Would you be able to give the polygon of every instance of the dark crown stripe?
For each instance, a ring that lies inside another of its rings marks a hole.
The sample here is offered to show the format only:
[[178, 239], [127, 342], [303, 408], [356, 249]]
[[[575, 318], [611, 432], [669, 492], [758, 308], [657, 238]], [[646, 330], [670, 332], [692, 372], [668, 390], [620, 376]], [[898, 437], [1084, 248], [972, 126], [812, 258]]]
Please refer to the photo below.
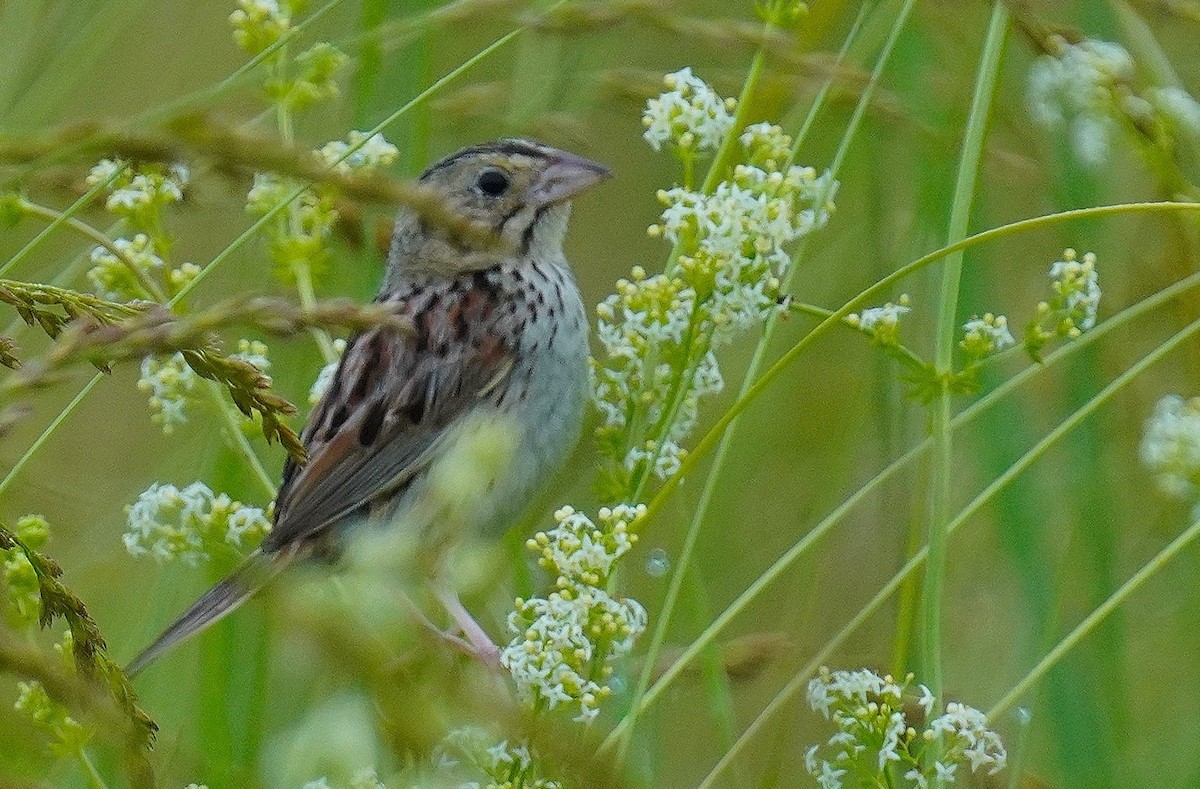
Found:
[[486, 154], [495, 154], [507, 156], [516, 155], [522, 155], [538, 158], [547, 158], [551, 149], [536, 142], [514, 138], [505, 138], [468, 147], [461, 150], [434, 163], [422, 173], [420, 179], [425, 180], [435, 173], [463, 159]]

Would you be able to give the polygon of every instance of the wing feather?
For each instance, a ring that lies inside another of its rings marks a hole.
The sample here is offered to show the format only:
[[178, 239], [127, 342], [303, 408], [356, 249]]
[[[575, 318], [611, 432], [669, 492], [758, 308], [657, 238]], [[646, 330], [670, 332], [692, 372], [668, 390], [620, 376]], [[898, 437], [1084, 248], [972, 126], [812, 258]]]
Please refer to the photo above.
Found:
[[497, 309], [501, 293], [478, 273], [434, 287], [425, 287], [387, 299], [413, 320], [415, 332], [401, 332], [385, 326], [365, 331], [349, 343], [332, 384], [312, 414], [303, 435], [310, 459], [303, 467], [289, 463], [277, 501], [275, 527], [263, 545], [267, 552], [319, 537], [329, 526], [395, 495], [430, 465], [446, 426], [504, 391], [513, 368], [514, 349], [502, 339], [512, 312]]

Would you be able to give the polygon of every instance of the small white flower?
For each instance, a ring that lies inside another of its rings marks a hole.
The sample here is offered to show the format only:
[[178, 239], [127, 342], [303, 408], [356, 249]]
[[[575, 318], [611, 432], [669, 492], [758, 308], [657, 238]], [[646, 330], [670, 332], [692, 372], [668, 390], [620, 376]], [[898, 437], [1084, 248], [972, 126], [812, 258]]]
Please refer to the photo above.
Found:
[[[317, 151], [317, 155], [327, 164], [339, 172], [346, 173], [382, 168], [394, 163], [399, 154], [398, 149], [378, 133], [369, 136], [362, 131], [351, 131], [345, 141], [337, 140], [329, 142]], [[360, 146], [352, 153], [347, 156], [347, 152], [354, 146]]]
[[687, 67], [664, 77], [664, 85], [669, 89], [657, 97], [649, 100], [643, 114], [644, 138], [657, 152], [668, 140], [682, 148], [699, 151], [718, 149], [733, 125], [733, 100], [721, 97]]
[[238, 358], [253, 365], [259, 370], [264, 372], [270, 368], [269, 349], [267, 345], [261, 341], [256, 340], [240, 339], [238, 343], [238, 351], [232, 354], [231, 357]]
[[127, 508], [127, 531], [122, 537], [126, 547], [132, 556], [153, 555], [159, 562], [179, 558], [192, 565], [208, 557], [209, 551], [220, 545], [241, 548], [246, 541], [258, 541], [270, 530], [271, 524], [263, 510], [232, 501], [226, 494], [216, 494], [206, 485], [196, 482], [181, 490], [175, 486], [155, 483], [140, 495], [135, 503]]
[[[341, 360], [335, 360], [323, 366], [310, 389], [308, 397], [308, 401], [311, 406], [315, 406], [324, 395], [328, 388], [332, 383]], [[333, 341], [333, 346], [339, 357], [345, 351], [346, 341], [340, 338]]]
[[739, 137], [739, 141], [746, 150], [752, 164], [764, 166], [774, 171], [791, 156], [792, 139], [784, 133], [780, 126], [766, 122], [749, 125]]
[[1066, 131], [1077, 158], [1091, 166], [1099, 166], [1107, 160], [1111, 141], [1119, 129], [1116, 119], [1123, 111], [1121, 99], [1127, 92], [1120, 89], [1132, 80], [1134, 73], [1134, 59], [1120, 46], [1110, 42], [1087, 40], [1074, 44], [1057, 37], [1052, 43], [1058, 54], [1040, 56], [1030, 69], [1027, 90], [1030, 112], [1036, 122], [1052, 131]]
[[101, 184], [109, 184], [110, 189], [117, 188], [114, 183], [108, 183], [114, 181], [119, 172], [128, 167], [128, 163], [122, 160], [103, 159], [90, 170], [85, 180], [87, 185], [91, 187]]
[[169, 434], [178, 426], [187, 421], [187, 410], [200, 381], [199, 377], [185, 361], [181, 352], [164, 359], [146, 356], [141, 365], [141, 375], [137, 384], [139, 390], [149, 393], [148, 403], [152, 412], [151, 419], [162, 427], [163, 432]]
[[1190, 94], [1180, 87], [1151, 88], [1150, 95], [1151, 101], [1163, 116], [1167, 118], [1180, 134], [1188, 137], [1200, 138], [1200, 103]]
[[955, 773], [958, 765], [955, 763], [946, 764], [940, 761], [935, 761], [935, 772], [937, 779], [945, 783], [951, 783], [955, 782]]
[[816, 757], [819, 747], [818, 745], [812, 745], [805, 753], [805, 762], [806, 770], [812, 775], [818, 774], [819, 770], [819, 766]]
[[100, 296], [113, 300], [130, 300], [147, 296], [138, 275], [149, 278], [164, 267], [164, 261], [156, 252], [154, 243], [146, 234], [138, 233], [131, 239], [118, 238], [111, 243], [122, 255], [124, 260], [105, 246], [96, 246], [89, 255], [93, 265], [87, 274], [89, 280]]
[[1141, 460], [1155, 476], [1160, 489], [1169, 496], [1186, 501], [1195, 499], [1200, 476], [1200, 397], [1186, 400], [1176, 395], [1168, 395], [1158, 401], [1151, 416], [1147, 421], [1140, 449]]
[[1069, 329], [1076, 333], [1089, 330], [1095, 325], [1101, 293], [1096, 270], [1096, 255], [1088, 251], [1080, 261], [1074, 249], [1067, 248], [1063, 254], [1063, 259], [1052, 264], [1049, 274], [1057, 297], [1055, 304], [1064, 314], [1061, 319], [1069, 323]]
[[290, 28], [290, 17], [276, 0], [238, 0], [238, 9], [233, 12], [229, 19], [234, 28], [234, 37], [238, 44], [250, 54], [257, 54], [278, 40]]
[[319, 778], [308, 782], [303, 785], [303, 789], [332, 789], [326, 777], [323, 776]]
[[899, 324], [901, 317], [912, 312], [908, 295], [903, 293], [896, 303], [888, 302], [881, 306], [866, 309], [860, 314], [851, 314], [846, 317], [846, 321], [851, 325], [873, 334], [880, 343], [891, 345], [899, 344]]
[[977, 359], [1015, 345], [1015, 340], [1008, 328], [1006, 316], [987, 313], [980, 317], [973, 317], [963, 325], [964, 337], [960, 345], [969, 356]]
[[178, 202], [183, 198], [182, 185], [173, 176], [154, 173], [142, 173], [135, 176], [125, 185], [113, 191], [106, 202], [106, 207], [110, 212], [127, 217], [135, 218], [162, 205]]
[[817, 781], [822, 789], [841, 789], [842, 785], [841, 777], [848, 772], [844, 769], [836, 769], [827, 761], [822, 763], [820, 775], [817, 776]]
[[918, 685], [920, 692], [920, 696], [917, 702], [920, 707], [924, 710], [926, 716], [931, 715], [934, 708], [935, 698], [929, 688], [923, 684]]

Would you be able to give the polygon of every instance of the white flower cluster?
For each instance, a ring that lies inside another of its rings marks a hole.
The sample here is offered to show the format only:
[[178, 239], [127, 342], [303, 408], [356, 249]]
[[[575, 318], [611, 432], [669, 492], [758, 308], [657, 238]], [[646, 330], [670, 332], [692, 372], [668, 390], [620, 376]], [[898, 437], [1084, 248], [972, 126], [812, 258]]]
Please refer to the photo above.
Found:
[[1129, 84], [1134, 77], [1135, 67], [1133, 59], [1123, 47], [1114, 43], [1088, 39], [1074, 45], [1056, 37], [1053, 42], [1058, 54], [1040, 56], [1032, 66], [1028, 77], [1027, 94], [1030, 111], [1035, 121], [1052, 132], [1064, 132], [1079, 161], [1098, 167], [1106, 161], [1112, 139], [1120, 129], [1118, 119], [1122, 113], [1120, 88]]
[[910, 301], [908, 294], [902, 294], [896, 303], [888, 302], [881, 306], [865, 309], [861, 314], [853, 313], [846, 316], [847, 323], [873, 335], [875, 340], [881, 344], [894, 346], [899, 344], [899, 322], [901, 317], [911, 312]]
[[386, 785], [380, 780], [376, 771], [372, 768], [363, 768], [350, 777], [349, 782], [343, 783], [336, 781], [331, 782], [329, 778], [324, 776], [304, 784], [302, 789], [386, 789]]
[[[283, 219], [292, 221], [290, 238], [297, 254], [304, 254], [308, 248], [322, 249], [332, 229], [337, 217], [331, 196], [318, 193], [316, 189], [307, 189], [291, 203], [294, 209], [290, 217], [284, 214]], [[296, 182], [273, 173], [255, 173], [251, 187], [247, 194], [247, 212], [255, 216], [265, 215], [287, 200], [297, 188]], [[273, 232], [273, 236], [279, 236], [278, 232]]]
[[[337, 140], [327, 143], [316, 152], [319, 158], [340, 173], [348, 174], [354, 171], [366, 171], [386, 167], [394, 163], [400, 151], [379, 133], [369, 135], [360, 131], [351, 131], [345, 141]], [[357, 148], [351, 153], [347, 153], [353, 148]]]
[[[832, 671], [823, 667], [819, 675], [808, 683], [809, 706], [834, 722], [838, 730], [824, 745], [813, 745], [805, 754], [806, 769], [823, 789], [838, 789], [845, 785], [896, 785], [895, 776], [903, 774], [903, 786], [925, 788], [934, 777], [944, 783], [953, 783], [959, 763], [968, 762], [973, 773], [985, 768], [992, 775], [1005, 768], [1007, 754], [999, 737], [987, 727], [985, 715], [970, 707], [950, 702], [945, 713], [929, 721], [937, 701], [925, 685], [913, 686], [913, 674], [898, 681], [866, 669], [855, 671]], [[923, 764], [922, 749], [935, 739], [939, 742], [938, 759], [931, 765]], [[910, 721], [910, 715], [918, 708], [923, 715]], [[924, 720], [923, 731], [915, 728]]]
[[134, 220], [142, 220], [156, 216], [163, 206], [180, 202], [183, 198], [183, 192], [190, 180], [190, 171], [185, 165], [175, 164], [165, 168], [158, 165], [149, 164], [134, 168], [124, 161], [104, 159], [93, 167], [86, 179], [88, 186], [106, 183], [109, 194], [105, 204], [106, 209], [118, 216]]
[[[269, 229], [271, 257], [284, 272], [300, 264], [311, 267], [323, 261], [327, 254], [326, 245], [338, 217], [332, 188], [323, 184], [315, 184], [303, 190], [292, 203], [290, 211], [279, 213]], [[357, 144], [364, 145], [335, 166], [338, 171], [345, 173], [382, 167], [394, 162], [399, 151], [378, 134], [368, 136], [361, 132], [351, 132], [347, 141], [333, 141], [314, 152], [320, 160], [331, 165]], [[256, 173], [246, 203], [248, 213], [257, 216], [265, 216], [290, 197], [300, 185], [295, 180], [273, 173]]]
[[[779, 308], [781, 282], [791, 261], [786, 247], [827, 222], [837, 184], [830, 174], [819, 175], [811, 168], [785, 165], [793, 143], [779, 127], [764, 122], [750, 127], [739, 136], [744, 161], [709, 193], [680, 187], [658, 192], [664, 206], [660, 222], [648, 231], [673, 243], [678, 253], [675, 263], [666, 273], [650, 276], [638, 265], [597, 308], [597, 334], [605, 352], [591, 363], [593, 399], [605, 420], [598, 432], [606, 453], [619, 463], [628, 479], [651, 473], [663, 479], [677, 472], [685, 453], [681, 443], [695, 424], [700, 397], [720, 391], [724, 384], [713, 350]], [[706, 145], [718, 146], [731, 127], [722, 124], [719, 134], [700, 111], [684, 112], [683, 106], [715, 108], [723, 105], [711, 90], [687, 69], [668, 77], [668, 86], [677, 89], [649, 102], [646, 117], [652, 121], [646, 137], [656, 148], [662, 137], [650, 133], [663, 128], [668, 114], [677, 139], [690, 122], [699, 124], [684, 141], [707, 140]]]
[[642, 119], [645, 127], [644, 138], [656, 152], [667, 142], [672, 142], [684, 151], [717, 150], [734, 124], [733, 111], [737, 102], [731, 98], [722, 98], [702, 80], [694, 75], [690, 66], [664, 76], [663, 82], [668, 91], [648, 101]]
[[1035, 359], [1040, 359], [1040, 349], [1054, 338], [1074, 339], [1095, 326], [1101, 295], [1096, 267], [1096, 254], [1088, 252], [1080, 260], [1075, 250], [1069, 248], [1063, 251], [1062, 259], [1052, 264], [1049, 272], [1053, 294], [1052, 298], [1037, 305], [1035, 319], [1029, 324], [1024, 341], [1025, 347]]
[[[539, 777], [536, 756], [525, 743], [511, 745], [507, 740], [497, 743], [490, 733], [479, 727], [469, 726], [451, 730], [435, 750], [438, 771], [456, 781], [459, 789], [562, 789], [560, 782]], [[486, 782], [478, 781], [480, 774], [486, 778]]]
[[[348, 59], [340, 50], [326, 42], [317, 42], [313, 46], [290, 57], [284, 50], [278, 49], [267, 56], [267, 62], [275, 67], [265, 70], [268, 75], [263, 85], [268, 100], [285, 113], [309, 108], [315, 103], [336, 97], [340, 91], [335, 76]], [[237, 0], [237, 8], [229, 17], [235, 41], [248, 54], [257, 55], [274, 46], [292, 29], [294, 15], [308, 4], [302, 0]]]
[[1063, 254], [1063, 259], [1052, 264], [1049, 274], [1056, 296], [1048, 303], [1052, 310], [1061, 314], [1060, 332], [1075, 337], [1095, 326], [1101, 292], [1095, 267], [1096, 257], [1094, 253], [1089, 252], [1079, 261], [1076, 250], [1067, 248]]
[[1159, 400], [1146, 424], [1140, 450], [1141, 460], [1156, 477], [1160, 489], [1168, 495], [1184, 501], [1195, 500], [1200, 489], [1200, 398], [1185, 399], [1177, 395], [1168, 395]]
[[1135, 85], [1135, 62], [1129, 53], [1117, 43], [1087, 39], [1078, 43], [1068, 43], [1059, 36], [1050, 41], [1055, 54], [1042, 56], [1034, 64], [1029, 73], [1027, 93], [1031, 113], [1036, 122], [1053, 132], [1064, 133], [1078, 160], [1096, 168], [1107, 160], [1113, 141], [1123, 129], [1157, 128], [1166, 132], [1168, 138], [1200, 138], [1200, 102], [1179, 86], [1151, 87], [1138, 91]]
[[600, 509], [597, 523], [568, 506], [555, 513], [556, 528], [538, 534], [526, 544], [541, 555], [540, 564], [558, 575], [556, 590], [547, 597], [516, 601], [516, 610], [509, 615], [509, 628], [517, 635], [501, 652], [501, 663], [511, 672], [520, 694], [538, 708], [552, 709], [561, 705], [578, 705], [580, 711], [575, 720], [591, 721], [599, 714], [599, 703], [612, 692], [606, 681], [613, 671], [611, 663], [631, 650], [635, 639], [646, 629], [646, 610], [634, 600], [613, 598], [604, 588], [614, 564], [637, 540], [629, 529], [645, 512], [645, 505]]
[[105, 159], [93, 167], [86, 179], [89, 186], [105, 184], [108, 191], [106, 209], [123, 220], [135, 232], [131, 238], [115, 238], [112, 245], [123, 254], [124, 260], [106, 246], [96, 246], [91, 253], [92, 266], [87, 277], [99, 294], [108, 299], [127, 300], [151, 297], [142, 281], [165, 282], [173, 293], [196, 272], [193, 264], [185, 264], [186, 269], [167, 270], [164, 252], [170, 242], [162, 230], [162, 212], [166, 206], [179, 202], [190, 179], [189, 169], [181, 163], [167, 167], [151, 164], [134, 167], [124, 161]]
[[1153, 88], [1148, 91], [1148, 100], [1168, 122], [1178, 136], [1187, 137], [1200, 140], [1200, 103], [1186, 91], [1178, 87]]
[[1073, 339], [1095, 326], [1101, 294], [1096, 267], [1096, 255], [1090, 252], [1079, 259], [1075, 250], [1069, 248], [1063, 251], [1062, 259], [1052, 264], [1049, 273], [1054, 294], [1050, 300], [1037, 304], [1037, 316], [1030, 332], [1044, 342], [1056, 336]]
[[229, 20], [234, 28], [234, 37], [239, 46], [250, 54], [257, 54], [276, 42], [290, 27], [291, 23], [289, 12], [276, 0], [237, 0], [238, 8], [230, 15]]
[[[311, 406], [315, 406], [325, 394], [334, 379], [340, 360], [336, 360], [323, 366], [311, 387], [308, 396], [308, 401]], [[340, 357], [346, 347], [345, 339], [338, 338], [333, 341], [333, 347]]]
[[178, 426], [187, 422], [187, 410], [196, 389], [200, 384], [200, 378], [185, 361], [180, 352], [166, 358], [145, 357], [141, 365], [141, 373], [137, 385], [138, 389], [149, 394], [148, 403], [152, 413], [151, 419], [161, 426], [164, 433], [169, 434]]
[[181, 490], [173, 485], [154, 483], [127, 510], [127, 530], [122, 540], [132, 556], [151, 555], [160, 562], [179, 558], [191, 564], [207, 559], [211, 551], [232, 549], [243, 552], [259, 542], [271, 530], [271, 524], [264, 510], [232, 500], [228, 495], [215, 493], [206, 485], [197, 481]]
[[240, 359], [253, 365], [260, 371], [265, 372], [270, 368], [271, 364], [269, 357], [269, 348], [264, 342], [256, 340], [252, 341], [244, 338], [238, 341], [238, 351], [232, 354], [231, 357]]
[[971, 359], [979, 359], [1014, 345], [1016, 341], [1008, 328], [1007, 318], [1003, 315], [996, 315], [992, 313], [985, 313], [982, 317], [974, 316], [963, 325], [964, 336], [959, 345]]
[[146, 296], [139, 277], [148, 277], [162, 270], [164, 266], [164, 260], [155, 253], [154, 244], [146, 234], [138, 233], [132, 239], [118, 238], [113, 241], [113, 246], [122, 253], [123, 259], [105, 246], [95, 246], [90, 255], [92, 265], [87, 274], [88, 279], [99, 295], [106, 299], [126, 301]]

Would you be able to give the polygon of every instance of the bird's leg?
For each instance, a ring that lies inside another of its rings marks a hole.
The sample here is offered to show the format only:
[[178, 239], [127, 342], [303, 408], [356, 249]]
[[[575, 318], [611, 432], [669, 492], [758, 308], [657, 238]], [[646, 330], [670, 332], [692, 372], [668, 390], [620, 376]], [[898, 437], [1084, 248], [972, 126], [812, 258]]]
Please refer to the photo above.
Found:
[[432, 634], [445, 641], [457, 649], [472, 657], [476, 657], [476, 649], [472, 644], [451, 632], [445, 631], [428, 618], [416, 603], [411, 600], [406, 594], [401, 593], [402, 600], [415, 620]]
[[[434, 589], [438, 599], [464, 636], [470, 647], [470, 653], [490, 668], [498, 668], [500, 664], [500, 651], [498, 647], [465, 608], [459, 600], [456, 592], [438, 584]], [[448, 638], [453, 638], [461, 643], [461, 639], [445, 634]]]

